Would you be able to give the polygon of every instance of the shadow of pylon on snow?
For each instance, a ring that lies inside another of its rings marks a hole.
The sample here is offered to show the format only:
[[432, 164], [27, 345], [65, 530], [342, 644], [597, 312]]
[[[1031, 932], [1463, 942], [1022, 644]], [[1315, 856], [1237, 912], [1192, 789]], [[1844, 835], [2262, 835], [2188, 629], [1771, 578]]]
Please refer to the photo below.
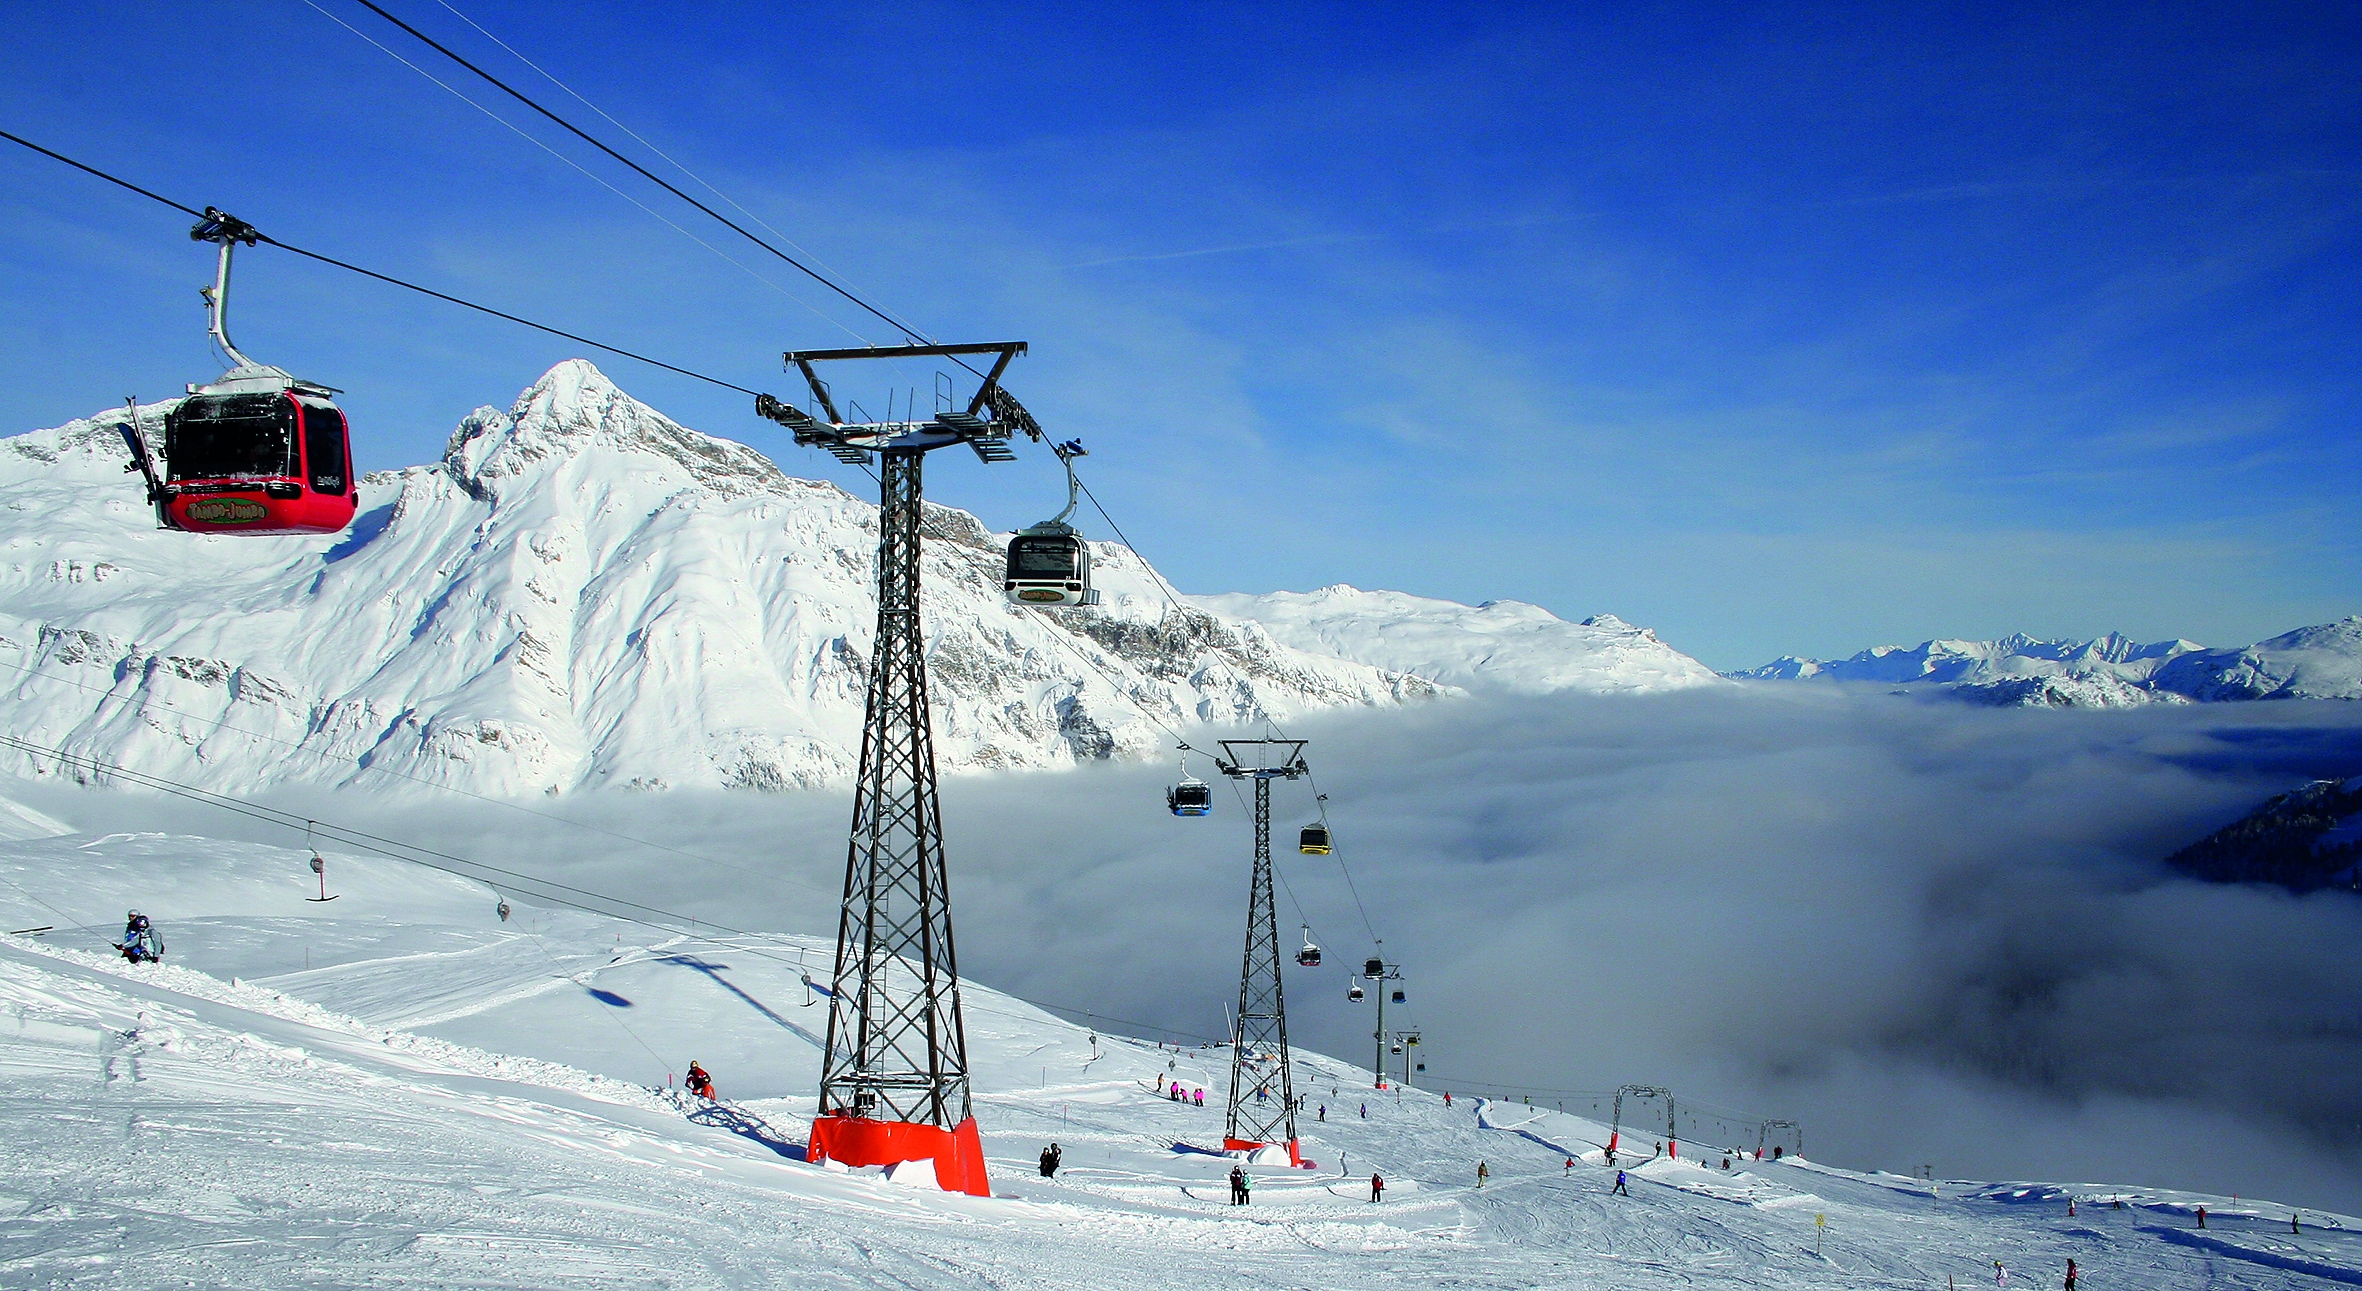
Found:
[[818, 1048], [826, 1049], [824, 1038], [793, 1022], [741, 988], [721, 974], [730, 966], [711, 963], [691, 953], [659, 957], [654, 962], [682, 966], [704, 974], [715, 983], [777, 1025]]
[[783, 1157], [800, 1162], [807, 1161], [807, 1145], [788, 1140], [761, 1118], [739, 1108], [723, 1104], [710, 1104], [690, 1114], [688, 1118], [692, 1123], [726, 1129], [763, 1145]]

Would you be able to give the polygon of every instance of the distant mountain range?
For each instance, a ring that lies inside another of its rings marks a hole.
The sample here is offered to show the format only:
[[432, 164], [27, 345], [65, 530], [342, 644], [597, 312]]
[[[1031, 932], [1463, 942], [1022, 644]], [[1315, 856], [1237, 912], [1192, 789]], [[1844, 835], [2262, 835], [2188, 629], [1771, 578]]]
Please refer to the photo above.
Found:
[[2349, 616], [2336, 622], [2298, 629], [2243, 648], [2211, 649], [2180, 639], [2142, 644], [2116, 633], [2088, 641], [2041, 640], [2020, 634], [1993, 641], [1931, 640], [1914, 647], [1880, 646], [1834, 662], [1788, 656], [1754, 669], [1726, 675], [1740, 679], [1882, 683], [1898, 687], [1940, 689], [1969, 702], [2008, 706], [2115, 707], [2158, 702], [2206, 702], [2303, 698], [2362, 699], [2362, 616]]

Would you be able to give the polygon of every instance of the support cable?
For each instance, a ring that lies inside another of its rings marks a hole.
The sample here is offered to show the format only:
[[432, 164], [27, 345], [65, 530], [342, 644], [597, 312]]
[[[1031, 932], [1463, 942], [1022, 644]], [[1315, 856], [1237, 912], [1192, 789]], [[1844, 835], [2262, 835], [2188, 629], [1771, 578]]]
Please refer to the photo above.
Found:
[[309, 7], [425, 79], [647, 214], [652, 218], [828, 323], [869, 345], [867, 338], [687, 229], [523, 129], [322, 7], [316, 0], [302, 0]]
[[915, 342], [931, 344], [931, 340], [801, 260], [797, 259], [566, 120], [483, 68], [414, 27], [371, 0], [357, 0], [360, 4], [585, 142], [718, 221], [892, 327]]
[[[437, 0], [438, 4], [522, 63], [614, 126], [650, 152], [692, 180], [701, 188], [734, 209], [827, 272], [843, 277], [840, 272], [747, 208], [594, 102], [446, 0]], [[839, 327], [869, 344], [867, 338], [838, 322]]]
[[[754, 395], [761, 393], [728, 381], [554, 327], [300, 247], [257, 232], [258, 240], [293, 254], [587, 346], [743, 394]], [[206, 213], [179, 202], [1, 129], [0, 137], [137, 194], [202, 220]]]

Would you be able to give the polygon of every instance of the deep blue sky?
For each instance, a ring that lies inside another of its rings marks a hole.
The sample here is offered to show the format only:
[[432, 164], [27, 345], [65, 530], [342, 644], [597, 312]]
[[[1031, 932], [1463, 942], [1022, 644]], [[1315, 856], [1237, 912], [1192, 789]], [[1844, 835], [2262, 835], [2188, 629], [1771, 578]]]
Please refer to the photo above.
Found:
[[[2130, 633], [2231, 645], [2362, 609], [2362, 18], [2353, 6], [1463, 9], [1358, 5], [1137, 10], [940, 5], [699, 8], [452, 1], [895, 311], [945, 338], [1029, 340], [1010, 384], [1057, 434], [1086, 440], [1092, 483], [1142, 549], [1188, 591], [1302, 589], [1334, 582], [1623, 615], [1721, 668], [1941, 635]], [[143, 6], [15, 5], [1, 64], [5, 126], [194, 204], [219, 204], [278, 236], [789, 397], [778, 350], [884, 335], [808, 280], [515, 108], [350, 0], [316, 1], [743, 263], [735, 268], [297, 0]], [[214, 376], [195, 290], [210, 271], [183, 218], [11, 147], [0, 155], [4, 430], [30, 429]], [[574, 347], [263, 250], [242, 261], [234, 335], [255, 356], [347, 390], [368, 468], [430, 461], [460, 414], [508, 399]], [[623, 386], [691, 425], [764, 446], [791, 471], [869, 486], [754, 420], [743, 396], [594, 355]], [[1008, 527], [1055, 510], [1056, 484], [1041, 453], [1010, 468], [944, 460], [929, 493]], [[620, 144], [629, 142], [432, 0], [394, 8]]]

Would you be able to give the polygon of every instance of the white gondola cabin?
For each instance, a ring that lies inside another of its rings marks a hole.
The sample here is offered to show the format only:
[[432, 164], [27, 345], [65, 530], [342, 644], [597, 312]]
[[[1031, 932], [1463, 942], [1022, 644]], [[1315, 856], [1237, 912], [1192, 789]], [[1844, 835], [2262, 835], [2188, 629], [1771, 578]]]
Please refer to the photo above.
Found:
[[1008, 545], [1004, 590], [1010, 602], [1038, 606], [1094, 606], [1100, 603], [1099, 593], [1091, 587], [1091, 555], [1088, 543], [1066, 522], [1077, 507], [1079, 485], [1071, 460], [1086, 455], [1078, 439], [1052, 446], [1066, 473], [1069, 489], [1069, 503], [1059, 515], [1015, 534]]

